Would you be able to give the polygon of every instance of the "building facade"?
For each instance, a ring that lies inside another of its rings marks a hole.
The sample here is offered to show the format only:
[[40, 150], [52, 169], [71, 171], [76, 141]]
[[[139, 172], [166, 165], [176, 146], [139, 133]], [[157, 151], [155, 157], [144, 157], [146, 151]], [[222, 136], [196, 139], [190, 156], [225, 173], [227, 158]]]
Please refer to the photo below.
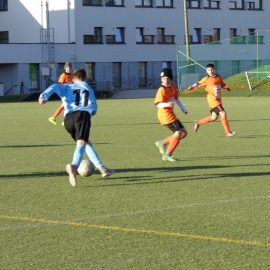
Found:
[[[63, 68], [64, 62], [71, 62], [74, 68], [86, 68], [89, 82], [93, 84], [97, 90], [109, 90], [151, 88], [156, 88], [160, 82], [159, 75], [162, 67], [169, 66], [173, 68], [175, 75], [178, 70], [177, 63], [177, 51], [179, 47], [185, 48], [185, 36], [183, 0], [30, 0], [0, 0], [0, 85], [3, 89], [1, 94], [11, 95], [29, 93], [42, 90], [51, 83], [56, 81]], [[215, 57], [215, 61], [221, 60], [240, 61], [256, 61], [254, 54], [256, 47], [260, 46], [260, 60], [269, 60], [269, 47], [270, 41], [267, 35], [263, 34], [269, 27], [270, 2], [265, 0], [214, 0], [186, 0], [189, 26], [188, 40], [192, 57], [198, 61], [207, 61]], [[215, 50], [221, 50], [222, 54], [215, 54]], [[246, 52], [241, 54], [241, 50]]]

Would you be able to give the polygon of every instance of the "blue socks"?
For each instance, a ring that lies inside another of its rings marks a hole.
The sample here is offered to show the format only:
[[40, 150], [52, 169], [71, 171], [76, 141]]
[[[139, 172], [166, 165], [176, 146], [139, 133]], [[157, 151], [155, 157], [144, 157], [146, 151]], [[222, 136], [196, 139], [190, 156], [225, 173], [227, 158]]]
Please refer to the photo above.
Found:
[[100, 168], [105, 165], [103, 163], [102, 161], [101, 161], [92, 144], [90, 144], [90, 143], [86, 145], [85, 149], [86, 153], [90, 160], [95, 166], [95, 167], [99, 169]]
[[73, 155], [72, 165], [74, 165], [78, 168], [83, 158], [83, 153], [84, 155], [86, 145], [84, 144], [78, 144], [77, 143], [76, 148]]

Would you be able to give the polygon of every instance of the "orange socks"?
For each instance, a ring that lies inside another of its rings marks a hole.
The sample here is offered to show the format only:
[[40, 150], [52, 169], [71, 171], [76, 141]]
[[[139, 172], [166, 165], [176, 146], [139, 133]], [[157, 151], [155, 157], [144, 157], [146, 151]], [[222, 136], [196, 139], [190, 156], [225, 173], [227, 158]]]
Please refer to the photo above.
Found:
[[198, 124], [201, 125], [206, 124], [213, 121], [211, 117], [212, 116], [209, 116], [203, 119], [199, 120], [198, 119]]
[[64, 109], [64, 106], [62, 105], [60, 105], [56, 110], [52, 116], [53, 118], [57, 118], [57, 116], [59, 116]]
[[222, 117], [221, 116], [221, 121], [226, 134], [230, 132], [231, 131], [229, 125], [228, 121], [226, 116]]
[[172, 136], [170, 137], [165, 139], [164, 141], [170, 138], [170, 141], [168, 147], [166, 151], [166, 153], [170, 154], [174, 153], [173, 152], [176, 148], [180, 141], [179, 139]]

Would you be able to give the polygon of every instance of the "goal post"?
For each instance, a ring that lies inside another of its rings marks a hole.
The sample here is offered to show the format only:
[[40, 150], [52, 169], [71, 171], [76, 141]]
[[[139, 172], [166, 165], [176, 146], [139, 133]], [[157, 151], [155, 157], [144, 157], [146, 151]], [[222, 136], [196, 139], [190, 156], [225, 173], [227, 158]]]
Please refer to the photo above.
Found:
[[269, 82], [270, 80], [270, 71], [245, 71], [245, 74], [246, 78], [249, 88], [250, 91], [254, 90], [255, 88], [263, 85], [264, 84]]

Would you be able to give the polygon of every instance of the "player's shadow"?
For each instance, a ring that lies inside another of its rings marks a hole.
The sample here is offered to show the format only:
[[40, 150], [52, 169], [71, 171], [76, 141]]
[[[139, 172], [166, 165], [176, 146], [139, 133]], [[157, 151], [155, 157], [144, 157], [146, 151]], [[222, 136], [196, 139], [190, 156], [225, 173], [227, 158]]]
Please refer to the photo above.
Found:
[[159, 176], [161, 177], [141, 176], [119, 177], [113, 176], [107, 180], [122, 180], [126, 181], [121, 183], [116, 183], [111, 181], [104, 184], [87, 186], [90, 188], [97, 188], [117, 186], [140, 185], [147, 185], [165, 183], [172, 183], [188, 181], [203, 181], [215, 179], [216, 180], [228, 180], [233, 178], [237, 179], [241, 177], [245, 178], [252, 177], [257, 177], [270, 176], [270, 171], [266, 172], [256, 172], [236, 173], [232, 173], [210, 174], [196, 174], [172, 176]]
[[8, 174], [4, 174], [0, 175], [0, 180], [4, 180], [19, 179], [33, 178], [50, 177], [56, 177], [67, 176], [67, 173], [64, 171], [60, 172], [40, 172], [26, 173]]
[[[63, 144], [40, 144], [30, 145], [32, 144], [24, 145], [0, 145], [0, 148], [33, 148], [50, 147], [56, 147], [69, 146], [73, 146], [76, 144], [74, 143], [67, 143]], [[96, 142], [95, 141], [95, 145], [103, 145], [108, 144], [110, 143]]]
[[34, 148], [38, 147], [36, 148], [45, 147], [59, 147], [71, 145], [75, 145], [73, 144], [42, 144], [32, 145], [28, 144], [30, 145], [0, 145], [0, 148]]

